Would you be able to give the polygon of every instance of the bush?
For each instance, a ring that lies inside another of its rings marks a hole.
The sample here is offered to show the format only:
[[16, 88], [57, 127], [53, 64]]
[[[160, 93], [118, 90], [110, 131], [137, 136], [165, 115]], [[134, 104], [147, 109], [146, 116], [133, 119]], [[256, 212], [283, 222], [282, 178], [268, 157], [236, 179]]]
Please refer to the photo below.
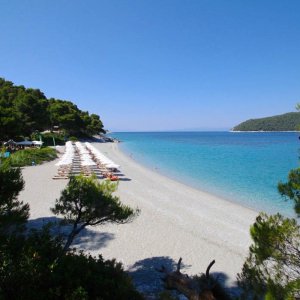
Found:
[[[123, 300], [127, 299], [138, 300], [143, 298], [135, 289], [129, 277], [124, 271], [122, 265], [114, 260], [105, 260], [100, 256], [96, 258], [74, 250], [65, 253], [63, 246], [63, 239], [59, 236], [54, 237], [49, 233], [52, 226], [48, 225], [39, 231], [33, 230], [24, 234], [23, 227], [28, 219], [29, 213], [29, 206], [16, 199], [24, 184], [19, 168], [12, 168], [9, 163], [11, 159], [1, 160], [0, 169], [0, 299], [7, 299], [11, 300], [18, 299], [30, 300], [41, 299], [64, 299], [71, 300], [99, 299], [103, 300], [118, 299]], [[31, 149], [17, 152], [27, 152], [26, 160], [32, 152], [43, 153], [49, 149]]]
[[97, 258], [73, 251], [70, 252], [66, 255], [62, 255], [62, 245], [60, 239], [51, 237], [49, 230], [45, 229], [41, 232], [32, 232], [27, 238], [21, 237], [10, 239], [0, 244], [0, 299], [92, 299], [121, 299], [142, 299], [142, 296], [134, 288], [129, 277], [124, 271], [121, 264], [113, 260], [104, 260], [101, 255]]
[[279, 214], [268, 216], [262, 212], [256, 219], [256, 221], [250, 230], [251, 235], [253, 242], [249, 249], [249, 255], [243, 267], [242, 273], [238, 274], [239, 285], [243, 288], [244, 292], [241, 299], [259, 299], [266, 297], [265, 299], [293, 299], [299, 296], [300, 286], [300, 227], [295, 219], [285, 218]]
[[53, 139], [54, 137], [55, 141], [55, 145], [64, 145], [65, 143], [65, 135], [61, 133], [58, 133], [51, 132], [47, 133], [42, 133], [44, 134], [36, 133], [32, 134], [31, 137], [34, 140], [40, 140], [40, 136], [42, 137], [43, 145], [44, 146], [54, 146]]
[[7, 160], [0, 160], [0, 238], [3, 234], [8, 235], [16, 231], [21, 232], [26, 223], [29, 216], [29, 205], [22, 202], [18, 200], [18, 195], [20, 191], [24, 188], [24, 183], [21, 172], [20, 168], [11, 168], [7, 162]]
[[63, 257], [62, 262], [58, 265], [56, 271], [55, 269], [57, 283], [64, 286], [63, 290], [67, 295], [71, 295], [76, 288], [81, 287], [88, 295], [89, 299], [138, 299], [143, 299], [135, 290], [128, 275], [123, 270], [122, 265], [114, 260], [103, 260], [102, 256], [95, 257], [84, 255], [83, 253], [77, 254], [73, 252]]
[[56, 158], [57, 157], [56, 150], [51, 148], [45, 147], [47, 148], [34, 148], [22, 150], [20, 150], [14, 153], [10, 156], [9, 161], [10, 165], [14, 167], [20, 167], [32, 165], [33, 160], [36, 164], [40, 164], [46, 161], [50, 161]]
[[69, 141], [75, 142], [78, 141], [78, 138], [74, 136], [70, 136], [72, 137], [69, 137]]

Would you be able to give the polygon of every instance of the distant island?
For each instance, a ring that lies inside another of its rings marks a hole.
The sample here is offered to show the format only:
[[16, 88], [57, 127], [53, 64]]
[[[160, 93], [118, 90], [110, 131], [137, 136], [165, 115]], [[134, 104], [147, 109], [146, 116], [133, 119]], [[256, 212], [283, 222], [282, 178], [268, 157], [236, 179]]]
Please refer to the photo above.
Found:
[[290, 112], [285, 114], [262, 118], [254, 119], [250, 119], [246, 121], [241, 123], [233, 128], [232, 131], [300, 131], [300, 112]]

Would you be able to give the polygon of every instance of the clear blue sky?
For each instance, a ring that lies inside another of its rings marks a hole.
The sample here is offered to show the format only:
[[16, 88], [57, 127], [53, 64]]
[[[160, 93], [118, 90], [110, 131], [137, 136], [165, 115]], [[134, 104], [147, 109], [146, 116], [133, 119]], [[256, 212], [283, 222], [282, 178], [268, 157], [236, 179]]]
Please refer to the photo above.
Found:
[[82, 109], [99, 114], [107, 129], [118, 130], [228, 129], [246, 119], [273, 115], [293, 111], [296, 103], [300, 101], [300, 0], [281, 1], [247, 0], [143, 0], [127, 1], [39, 0], [0, 0], [0, 76], [27, 87], [40, 88], [46, 96], [73, 101]]

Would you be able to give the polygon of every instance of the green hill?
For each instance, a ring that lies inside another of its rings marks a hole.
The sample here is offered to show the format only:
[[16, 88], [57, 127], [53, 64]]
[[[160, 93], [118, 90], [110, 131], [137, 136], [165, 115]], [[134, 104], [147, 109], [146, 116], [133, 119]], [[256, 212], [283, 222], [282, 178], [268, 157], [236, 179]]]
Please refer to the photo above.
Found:
[[50, 129], [57, 128], [69, 136], [91, 136], [100, 132], [104, 132], [102, 121], [98, 115], [94, 114], [89, 114], [89, 112], [80, 110], [75, 104], [70, 101], [61, 100], [52, 98], [48, 99], [39, 89], [26, 88], [23, 86], [17, 86], [1, 77], [0, 80], [0, 140], [5, 140], [22, 136], [28, 136], [37, 131], [42, 131]]
[[262, 118], [256, 119], [251, 119], [241, 123], [232, 129], [234, 131], [295, 131], [299, 130], [300, 124], [300, 112], [291, 112], [285, 114]]

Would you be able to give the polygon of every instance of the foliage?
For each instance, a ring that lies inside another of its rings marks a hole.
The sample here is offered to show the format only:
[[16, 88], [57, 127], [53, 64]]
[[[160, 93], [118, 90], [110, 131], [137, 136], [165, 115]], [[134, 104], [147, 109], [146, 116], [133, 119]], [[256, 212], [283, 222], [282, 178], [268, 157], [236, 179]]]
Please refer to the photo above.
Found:
[[297, 131], [300, 123], [300, 112], [293, 112], [280, 115], [270, 117], [255, 119], [251, 119], [241, 123], [233, 128], [233, 131]]
[[54, 146], [53, 138], [54, 140], [55, 138], [55, 145], [65, 145], [65, 135], [62, 133], [50, 132], [48, 132], [44, 133], [34, 133], [31, 135], [31, 139], [34, 140], [40, 140], [40, 136], [43, 142], [43, 146]]
[[254, 243], [249, 250], [250, 253], [243, 267], [242, 273], [238, 275], [238, 279], [245, 292], [242, 299], [259, 299], [264, 296], [269, 297], [266, 299], [288, 299], [293, 297], [296, 293], [300, 291], [300, 228], [295, 219], [291, 219], [285, 218], [279, 214], [271, 216], [261, 213], [256, 220], [250, 231], [252, 239]]
[[14, 137], [20, 135], [28, 135], [35, 130], [41, 130], [45, 127], [47, 127], [49, 122], [46, 111], [47, 107], [47, 100], [43, 93], [37, 89], [27, 89], [23, 86], [14, 86], [13, 83], [0, 78], [0, 136], [5, 139]]
[[[114, 260], [104, 260], [101, 256], [97, 258], [70, 250], [66, 255], [63, 249], [63, 240], [60, 236], [54, 237], [50, 234], [50, 226], [46, 226], [40, 231], [33, 230], [25, 234], [20, 229], [20, 225], [24, 225], [28, 218], [29, 212], [29, 206], [17, 201], [17, 197], [24, 185], [21, 174], [20, 169], [11, 167], [7, 160], [0, 165], [0, 299], [28, 299], [32, 300], [39, 299], [108, 299], [143, 299], [134, 288], [129, 277], [123, 270], [122, 265]], [[17, 230], [6, 230], [13, 228]]]
[[75, 142], [79, 140], [77, 139], [79, 138], [72, 136], [70, 138], [69, 136], [69, 141]]
[[10, 155], [9, 162], [13, 167], [19, 167], [32, 165], [33, 160], [36, 164], [40, 164], [46, 161], [50, 161], [56, 158], [57, 157], [56, 150], [52, 148], [32, 148], [28, 149], [20, 150]]
[[19, 168], [11, 168], [6, 161], [0, 161], [0, 235], [7, 234], [12, 232], [16, 230], [20, 230], [23, 226], [27, 220], [29, 216], [29, 208], [28, 204], [24, 204], [16, 198], [21, 190], [22, 190], [24, 186], [24, 182], [22, 178], [21, 172]]
[[86, 135], [90, 136], [100, 132], [104, 132], [102, 123], [99, 116], [80, 110], [73, 102], [56, 99], [47, 99], [43, 93], [38, 89], [25, 88], [24, 86], [16, 86], [11, 82], [0, 77], [0, 135], [1, 139], [5, 140], [21, 136], [30, 136], [33, 132], [51, 129], [55, 126], [59, 126], [59, 130], [64, 131], [68, 135], [73, 135], [77, 136]]
[[[97, 259], [89, 255], [84, 255], [83, 253], [77, 254], [71, 252], [64, 256], [63, 260], [59, 264], [56, 271], [58, 276], [60, 275], [57, 281], [64, 284], [64, 290], [69, 290], [71, 294], [75, 289], [76, 285], [82, 287], [85, 291], [89, 293], [89, 299], [96, 299], [101, 297], [103, 299], [143, 299], [134, 289], [130, 279], [123, 270], [122, 265], [114, 260], [106, 260], [105, 262], [100, 254]], [[73, 280], [71, 281], [69, 277], [71, 273]]]
[[80, 110], [76, 105], [69, 101], [65, 101], [51, 98], [49, 102], [48, 110], [50, 118], [50, 122], [52, 126], [59, 126], [59, 128], [64, 130], [68, 135], [80, 136], [84, 135], [91, 136], [100, 132], [104, 132], [102, 122], [99, 116], [94, 114], [89, 115], [89, 113]]
[[80, 116], [80, 111], [77, 107], [76, 105], [69, 101], [65, 101], [53, 99], [49, 99], [50, 104], [48, 110], [52, 126], [59, 126], [59, 128], [64, 128], [68, 133], [73, 134], [77, 132], [80, 132], [80, 128], [84, 127], [83, 121]]
[[280, 182], [278, 186], [279, 193], [283, 196], [294, 201], [294, 209], [299, 218], [300, 216], [300, 168], [292, 170], [291, 170], [288, 177], [288, 181], [289, 182], [285, 183]]
[[47, 286], [53, 268], [53, 264], [59, 253], [61, 248], [58, 239], [52, 239], [50, 236], [48, 231], [44, 230], [41, 232], [33, 232], [27, 236], [14, 236], [2, 240], [0, 247], [1, 262], [0, 273], [1, 278], [0, 283], [0, 298], [9, 299], [37, 299], [38, 297], [42, 298], [42, 288], [46, 289], [45, 290], [44, 294], [50, 286]]
[[100, 256], [97, 258], [73, 251], [68, 252], [66, 255], [60, 256], [62, 252], [62, 242], [60, 238], [54, 238], [49, 234], [49, 230], [46, 228], [40, 232], [36, 231], [31, 232], [26, 238], [21, 236], [7, 239], [5, 243], [0, 243], [0, 299], [16, 299], [104, 299], [143, 299], [135, 290], [128, 275], [124, 272], [120, 263], [116, 263], [115, 260], [105, 260]]
[[87, 226], [93, 226], [109, 222], [116, 223], [125, 223], [131, 221], [137, 212], [126, 206], [121, 203], [118, 197], [111, 195], [116, 189], [116, 184], [107, 181], [100, 183], [97, 181], [96, 177], [85, 177], [82, 175], [71, 177], [68, 186], [62, 192], [60, 198], [56, 200], [55, 207], [51, 209], [54, 214], [63, 216], [65, 224], [72, 224], [72, 229], [65, 246], [65, 250], [69, 250], [68, 249], [76, 235]]

